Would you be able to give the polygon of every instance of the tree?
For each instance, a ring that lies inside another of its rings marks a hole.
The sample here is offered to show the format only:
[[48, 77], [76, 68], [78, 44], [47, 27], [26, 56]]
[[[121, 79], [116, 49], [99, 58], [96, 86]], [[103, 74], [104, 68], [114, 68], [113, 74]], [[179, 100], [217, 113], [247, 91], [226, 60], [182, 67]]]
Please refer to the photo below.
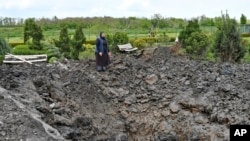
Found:
[[247, 17], [243, 14], [241, 14], [240, 23], [241, 24], [243, 25], [247, 23]]
[[43, 39], [44, 35], [43, 37], [43, 32], [41, 27], [35, 23], [35, 19], [34, 18], [30, 18], [25, 20], [24, 31], [24, 43], [26, 43], [30, 38], [31, 36], [32, 38], [32, 43], [29, 47], [30, 49], [34, 49], [41, 50], [42, 48], [42, 46], [40, 42]]
[[239, 62], [242, 57], [243, 59], [245, 52], [245, 50], [241, 43], [240, 33], [239, 32], [237, 28], [237, 21], [234, 19], [230, 19], [229, 15], [226, 12], [226, 15], [222, 14], [222, 22], [220, 26], [219, 25], [218, 30], [216, 34], [215, 45], [215, 56], [220, 58], [222, 62], [226, 61], [233, 62]]
[[32, 34], [33, 28], [34, 30], [35, 23], [35, 19], [33, 18], [28, 18], [30, 19], [26, 19], [24, 23], [24, 43], [26, 43], [29, 39]]
[[3, 55], [8, 54], [6, 53], [10, 53], [11, 49], [6, 41], [2, 38], [0, 38], [0, 56]]
[[32, 38], [32, 44], [30, 45], [30, 49], [32, 49], [41, 50], [43, 46], [42, 47], [41, 41], [43, 38], [44, 37], [42, 31], [41, 27], [35, 24], [34, 26], [31, 34]]
[[73, 46], [72, 47], [71, 55], [72, 59], [79, 60], [79, 52], [81, 51], [83, 44], [84, 42], [85, 44], [86, 39], [83, 33], [82, 28], [80, 25], [78, 25], [75, 31], [75, 32], [72, 43]]
[[193, 20], [189, 20], [187, 25], [184, 29], [184, 30], [181, 31], [179, 37], [180, 42], [182, 43], [182, 47], [184, 47], [184, 48], [188, 46], [190, 44], [186, 41], [188, 41], [187, 39], [190, 37], [193, 32], [201, 32], [201, 30], [199, 26], [198, 21], [197, 19], [191, 19]]
[[63, 28], [62, 26], [60, 33], [59, 40], [54, 40], [55, 44], [55, 46], [59, 47], [60, 52], [62, 53], [64, 57], [69, 58], [70, 58], [70, 39], [68, 34], [68, 30], [66, 26], [64, 26]]

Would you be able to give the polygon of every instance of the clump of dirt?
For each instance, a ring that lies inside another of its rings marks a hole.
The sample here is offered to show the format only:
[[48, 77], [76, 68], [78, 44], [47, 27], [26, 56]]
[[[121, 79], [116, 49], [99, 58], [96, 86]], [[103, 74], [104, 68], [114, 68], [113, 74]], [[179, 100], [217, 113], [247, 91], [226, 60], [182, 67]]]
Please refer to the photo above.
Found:
[[124, 54], [112, 57], [112, 63], [106, 72], [95, 72], [95, 62], [90, 60], [84, 61], [66, 61], [62, 63], [50, 64], [41, 64], [38, 66], [28, 64], [14, 65], [4, 65], [0, 66], [0, 140], [5, 140], [9, 139], [16, 140], [86, 140], [96, 141], [111, 140], [121, 141], [134, 140], [152, 140], [156, 141], [175, 140], [229, 140], [229, 124], [250, 124], [249, 102], [250, 92], [250, 64], [235, 64], [225, 63], [221, 64], [208, 62], [191, 60], [184, 56], [181, 57], [171, 56], [169, 48], [159, 48], [147, 51], [139, 55]]

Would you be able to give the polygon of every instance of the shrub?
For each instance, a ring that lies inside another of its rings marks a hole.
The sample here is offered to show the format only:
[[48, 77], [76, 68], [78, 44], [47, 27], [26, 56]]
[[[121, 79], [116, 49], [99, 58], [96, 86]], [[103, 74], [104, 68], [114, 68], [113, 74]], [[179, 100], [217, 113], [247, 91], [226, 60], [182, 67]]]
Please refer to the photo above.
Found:
[[4, 55], [11, 52], [11, 49], [7, 42], [4, 40], [6, 39], [0, 38], [0, 55]]
[[209, 40], [208, 38], [204, 33], [200, 32], [193, 32], [190, 37], [188, 37], [185, 41], [187, 46], [186, 47], [186, 52], [190, 54], [195, 55], [201, 56], [205, 55], [205, 51], [206, 52], [209, 45]]
[[240, 37], [250, 37], [250, 33], [244, 33], [240, 35], [242, 36]]
[[128, 43], [129, 40], [127, 34], [122, 32], [116, 32], [113, 37], [113, 45], [109, 47], [112, 52], [119, 52], [119, 50], [117, 46], [117, 45], [121, 44], [125, 44]]
[[62, 53], [61, 55], [59, 48], [52, 44], [45, 42], [41, 43], [43, 44], [43, 47], [46, 51], [47, 56], [48, 60], [51, 60], [49, 59], [53, 57], [60, 58], [62, 57]]
[[96, 44], [96, 40], [86, 40], [86, 42], [84, 43], [94, 45]]
[[53, 63], [58, 62], [59, 59], [56, 57], [52, 57], [49, 59], [49, 63]]
[[215, 45], [215, 55], [219, 57], [222, 60], [220, 61], [238, 62], [243, 58], [246, 50], [245, 49], [241, 42], [240, 35], [240, 34], [237, 28], [238, 27], [237, 22], [235, 19], [230, 19], [229, 15], [227, 13], [226, 15], [222, 15], [222, 24], [220, 25], [216, 34]]
[[33, 55], [42, 54], [46, 54], [46, 50], [33, 50], [29, 49], [28, 45], [18, 45], [14, 48], [13, 49], [13, 54], [18, 55]]
[[175, 42], [175, 39], [177, 38], [173, 37], [170, 37], [169, 42]]
[[18, 45], [25, 45], [25, 43], [23, 42], [12, 42], [14, 43], [9, 43], [9, 44], [12, 48]]
[[146, 41], [142, 39], [137, 39], [133, 42], [133, 46], [139, 48], [137, 49], [141, 49], [145, 47], [146, 47]]

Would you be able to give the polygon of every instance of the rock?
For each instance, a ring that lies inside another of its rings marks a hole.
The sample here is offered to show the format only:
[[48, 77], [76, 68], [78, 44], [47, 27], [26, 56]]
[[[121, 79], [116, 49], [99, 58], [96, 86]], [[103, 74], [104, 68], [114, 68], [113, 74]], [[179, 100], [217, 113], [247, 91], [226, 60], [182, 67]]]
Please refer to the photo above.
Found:
[[161, 113], [162, 116], [166, 118], [166, 116], [167, 118], [170, 114], [169, 110], [163, 110]]
[[176, 102], [172, 102], [169, 107], [171, 112], [176, 113], [180, 111], [180, 107]]
[[195, 116], [195, 119], [194, 119], [196, 123], [200, 124], [204, 124], [208, 122], [208, 119], [205, 117], [201, 115], [199, 115]]
[[131, 96], [125, 98], [124, 103], [130, 105], [136, 103], [137, 99], [135, 95], [131, 95]]
[[226, 83], [228, 84], [226, 84], [222, 87], [222, 91], [227, 92], [229, 92], [231, 90], [232, 86], [233, 85]]
[[154, 74], [150, 74], [152, 75], [148, 75], [145, 79], [146, 83], [150, 84], [151, 85], [157, 82], [158, 81], [158, 77]]

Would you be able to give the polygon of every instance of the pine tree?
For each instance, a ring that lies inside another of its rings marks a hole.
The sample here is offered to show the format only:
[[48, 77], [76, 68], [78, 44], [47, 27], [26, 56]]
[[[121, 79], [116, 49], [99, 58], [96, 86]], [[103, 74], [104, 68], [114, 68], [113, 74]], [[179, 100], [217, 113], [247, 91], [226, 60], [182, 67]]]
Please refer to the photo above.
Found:
[[242, 14], [240, 19], [240, 23], [243, 25], [247, 23], [247, 17], [243, 14]]
[[222, 22], [221, 24], [218, 28], [218, 30], [216, 34], [215, 45], [215, 56], [219, 57], [221, 60], [222, 61], [237, 62], [241, 61], [239, 60], [244, 57], [245, 51], [244, 47], [241, 45], [241, 41], [240, 34], [237, 28], [237, 23], [235, 19], [230, 19], [229, 14], [228, 16], [227, 12], [225, 16], [223, 13], [222, 18]]
[[82, 27], [81, 26], [77, 26], [77, 28], [76, 28], [72, 43], [73, 44], [72, 48], [73, 46], [71, 54], [72, 59], [80, 60], [79, 59], [79, 53], [81, 50], [83, 46], [83, 44], [86, 40], [86, 39], [82, 30]]
[[62, 53], [64, 57], [69, 58], [70, 58], [70, 38], [68, 34], [68, 30], [66, 26], [62, 28], [60, 32], [59, 40], [55, 40], [55, 46], [59, 47], [60, 52]]

